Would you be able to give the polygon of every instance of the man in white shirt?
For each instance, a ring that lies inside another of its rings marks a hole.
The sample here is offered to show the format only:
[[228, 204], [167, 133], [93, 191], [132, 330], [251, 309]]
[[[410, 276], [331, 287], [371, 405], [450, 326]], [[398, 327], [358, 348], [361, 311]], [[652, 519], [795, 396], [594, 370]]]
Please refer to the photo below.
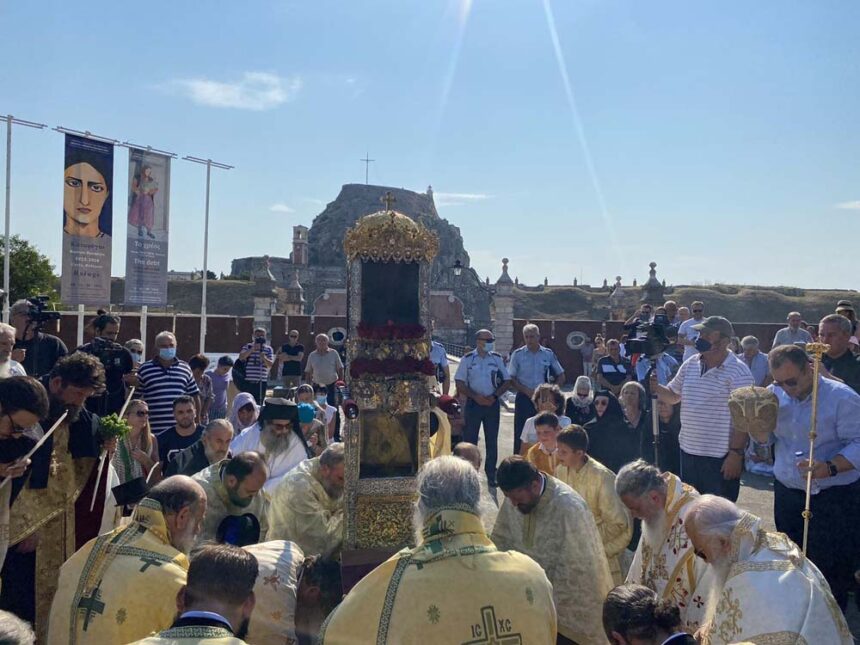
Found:
[[702, 301], [696, 301], [691, 304], [691, 309], [692, 317], [682, 322], [678, 331], [678, 342], [685, 347], [682, 362], [687, 360], [692, 356], [696, 355], [695, 341], [698, 337], [699, 333], [693, 326], [700, 324], [704, 318], [704, 306]]
[[701, 493], [719, 495], [733, 502], [737, 500], [748, 435], [733, 429], [728, 404], [729, 394], [737, 388], [753, 385], [753, 377], [747, 365], [727, 348], [734, 334], [732, 324], [721, 316], [711, 316], [694, 326], [698, 336], [695, 347], [699, 353], [683, 363], [677, 374], [667, 386], [659, 385], [655, 374], [650, 379], [651, 392], [657, 392], [660, 400], [673, 405], [681, 402], [681, 428], [679, 436], [682, 479]]

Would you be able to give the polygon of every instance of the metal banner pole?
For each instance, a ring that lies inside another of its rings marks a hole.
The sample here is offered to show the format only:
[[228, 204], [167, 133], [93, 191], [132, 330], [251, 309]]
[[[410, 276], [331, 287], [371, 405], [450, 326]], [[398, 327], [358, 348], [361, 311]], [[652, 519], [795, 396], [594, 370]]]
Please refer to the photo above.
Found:
[[12, 125], [21, 125], [37, 129], [44, 129], [47, 125], [14, 118], [10, 113], [5, 118], [7, 128], [6, 147], [5, 199], [5, 242], [3, 291], [5, 295], [3, 305], [3, 322], [9, 323], [10, 297], [10, 265], [11, 243], [10, 239], [11, 221], [11, 164], [12, 142]]
[[207, 309], [208, 258], [209, 213], [211, 169], [214, 166], [218, 168], [228, 170], [233, 168], [233, 166], [212, 161], [211, 159], [205, 159], [189, 156], [184, 156], [183, 160], [201, 164], [206, 166], [206, 182], [205, 205], [204, 234], [204, 245], [201, 300], [199, 353], [205, 353]]

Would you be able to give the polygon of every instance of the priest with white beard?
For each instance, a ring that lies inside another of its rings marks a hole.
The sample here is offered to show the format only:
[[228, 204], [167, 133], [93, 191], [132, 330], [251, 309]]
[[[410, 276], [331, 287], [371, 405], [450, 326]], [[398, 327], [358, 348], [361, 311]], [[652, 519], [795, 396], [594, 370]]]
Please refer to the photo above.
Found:
[[691, 504], [687, 516], [687, 532], [697, 554], [710, 565], [714, 580], [707, 602], [706, 620], [698, 635], [704, 645], [717, 645], [747, 641], [758, 643], [772, 642], [852, 645], [854, 641], [844, 617], [820, 571], [785, 534], [764, 531], [760, 518], [740, 510], [735, 504], [721, 497], [705, 494]]
[[269, 476], [263, 488], [270, 495], [286, 474], [306, 459], [314, 457], [307, 444], [299, 424], [297, 406], [294, 402], [283, 398], [266, 398], [256, 423], [242, 431], [230, 444], [230, 450], [233, 455], [252, 451], [261, 455], [265, 461], [269, 472]]
[[692, 502], [699, 497], [697, 491], [669, 472], [662, 473], [654, 466], [640, 459], [621, 468], [616, 476], [615, 489], [621, 500], [635, 518], [642, 520], [642, 534], [625, 582], [640, 584], [652, 589], [662, 598], [669, 600], [678, 606], [684, 627], [693, 633], [701, 626], [711, 581], [706, 564], [696, 556], [691, 542], [686, 532], [686, 518]]

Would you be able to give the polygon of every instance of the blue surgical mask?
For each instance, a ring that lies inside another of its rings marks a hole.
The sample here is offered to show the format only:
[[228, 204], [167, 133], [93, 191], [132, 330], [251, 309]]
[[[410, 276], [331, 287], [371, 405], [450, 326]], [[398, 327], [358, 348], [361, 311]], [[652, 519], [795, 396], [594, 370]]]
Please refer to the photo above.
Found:
[[321, 404], [326, 404], [327, 400], [327, 396], [325, 395], [319, 395], [316, 397], [316, 401]]
[[492, 352], [494, 349], [494, 342], [492, 341], [489, 341], [485, 342], [484, 348], [486, 352]]
[[131, 351], [131, 355], [134, 361], [134, 362], [138, 363], [141, 362], [142, 356], [140, 353], [132, 352]]
[[698, 352], [702, 353], [711, 350], [713, 346], [711, 342], [706, 339], [700, 337], [695, 340], [695, 348]]
[[159, 357], [164, 360], [173, 360], [176, 355], [176, 347], [169, 347], [167, 348], [159, 348]]

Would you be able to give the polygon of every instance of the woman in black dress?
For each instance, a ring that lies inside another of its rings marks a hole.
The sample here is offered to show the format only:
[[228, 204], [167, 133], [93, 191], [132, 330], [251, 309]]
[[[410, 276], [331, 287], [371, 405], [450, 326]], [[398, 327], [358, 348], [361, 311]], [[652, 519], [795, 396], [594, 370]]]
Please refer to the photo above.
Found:
[[639, 451], [639, 441], [634, 429], [627, 420], [618, 399], [609, 390], [599, 390], [595, 396], [594, 403], [597, 417], [584, 425], [589, 437], [589, 455], [616, 473], [624, 465], [636, 459]]
[[590, 379], [586, 376], [579, 376], [576, 380], [572, 395], [566, 399], [564, 414], [570, 419], [572, 424], [583, 426], [596, 417], [595, 407], [593, 403], [594, 397], [594, 391]]

